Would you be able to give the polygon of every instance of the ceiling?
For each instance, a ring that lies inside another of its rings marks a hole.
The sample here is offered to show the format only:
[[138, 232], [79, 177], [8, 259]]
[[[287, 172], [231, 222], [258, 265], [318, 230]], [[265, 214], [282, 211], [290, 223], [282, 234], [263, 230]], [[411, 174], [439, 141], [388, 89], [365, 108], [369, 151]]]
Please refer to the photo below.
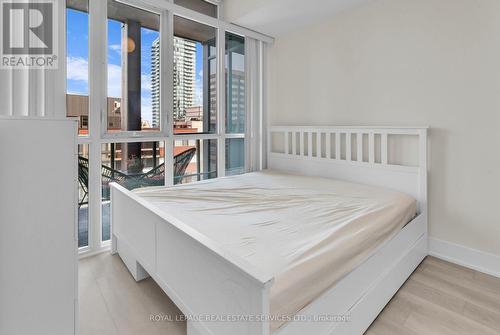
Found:
[[225, 17], [227, 21], [276, 37], [281, 36], [289, 32], [327, 19], [344, 10], [355, 7], [373, 0], [224, 0], [225, 8]]

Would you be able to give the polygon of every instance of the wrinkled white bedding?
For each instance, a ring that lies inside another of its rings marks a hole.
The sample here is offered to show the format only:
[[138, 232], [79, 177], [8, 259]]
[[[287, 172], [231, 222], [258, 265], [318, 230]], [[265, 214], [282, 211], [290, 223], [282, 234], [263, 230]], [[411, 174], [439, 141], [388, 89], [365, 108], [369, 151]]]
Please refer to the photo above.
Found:
[[[238, 255], [262, 270], [275, 275], [275, 281], [271, 289], [271, 312], [275, 315], [294, 315], [368, 258], [378, 246], [392, 237], [416, 215], [416, 201], [410, 196], [386, 189], [322, 178], [300, 176], [271, 171], [264, 171], [171, 187], [155, 187], [136, 190], [134, 192], [162, 211], [167, 212], [218, 243], [232, 253]], [[282, 322], [274, 322], [272, 326], [273, 331], [281, 326]]]

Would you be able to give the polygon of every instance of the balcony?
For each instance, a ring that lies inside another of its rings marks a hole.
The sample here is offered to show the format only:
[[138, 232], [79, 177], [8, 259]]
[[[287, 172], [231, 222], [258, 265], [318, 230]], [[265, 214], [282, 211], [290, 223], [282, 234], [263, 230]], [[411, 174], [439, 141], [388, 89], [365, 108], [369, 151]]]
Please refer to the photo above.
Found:
[[[102, 214], [101, 219], [102, 225], [101, 240], [106, 241], [110, 239], [110, 183], [115, 182], [131, 190], [144, 187], [164, 185], [165, 177], [165, 165], [163, 145], [159, 142], [147, 142], [143, 143], [115, 143], [102, 145], [102, 164], [100, 173], [101, 181], [101, 202]], [[216, 140], [190, 140], [176, 142], [174, 148], [173, 166], [174, 184], [188, 183], [217, 177], [217, 160], [216, 156], [217, 150]], [[89, 193], [88, 189], [89, 163], [84, 146], [80, 146], [79, 164], [79, 209], [78, 242], [80, 248], [88, 245], [89, 233]], [[139, 147], [140, 159], [132, 154]], [[124, 161], [123, 157], [130, 157]]]

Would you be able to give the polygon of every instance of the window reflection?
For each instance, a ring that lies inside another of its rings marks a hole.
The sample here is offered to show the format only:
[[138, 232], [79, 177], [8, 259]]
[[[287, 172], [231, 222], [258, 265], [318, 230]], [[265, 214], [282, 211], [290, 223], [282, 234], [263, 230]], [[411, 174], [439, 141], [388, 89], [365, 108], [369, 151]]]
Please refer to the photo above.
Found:
[[243, 37], [229, 33], [226, 33], [226, 116], [226, 133], [245, 133], [245, 108], [246, 104], [245, 91], [245, 42]]

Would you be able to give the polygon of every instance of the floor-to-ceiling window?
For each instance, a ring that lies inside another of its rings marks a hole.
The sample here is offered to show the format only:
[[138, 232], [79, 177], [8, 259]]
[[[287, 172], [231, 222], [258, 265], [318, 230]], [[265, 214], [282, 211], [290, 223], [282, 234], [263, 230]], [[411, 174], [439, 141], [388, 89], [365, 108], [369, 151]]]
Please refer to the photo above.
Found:
[[[159, 110], [159, 96], [153, 94], [152, 87], [153, 83], [157, 94], [160, 89], [159, 74], [160, 49], [161, 45], [160, 36], [160, 14], [130, 6], [113, 0], [108, 0], [107, 13], [107, 95], [108, 103], [106, 111], [107, 115], [105, 131], [109, 133], [130, 131], [135, 132], [141, 131], [156, 132], [160, 131], [161, 117]], [[134, 156], [140, 152], [133, 152]]]
[[237, 33], [225, 31], [229, 25], [218, 19], [218, 6], [211, 1], [197, 0], [176, 0], [160, 4], [156, 1], [116, 0], [67, 0], [67, 115], [79, 118], [79, 245], [83, 252], [93, 252], [107, 246], [111, 237], [110, 206], [110, 183], [115, 182], [131, 190], [143, 187], [188, 183], [242, 172], [246, 171], [247, 107], [245, 38]]
[[[102, 202], [101, 223], [102, 221], [101, 236], [102, 241], [108, 241], [110, 237], [110, 183], [115, 182], [131, 190], [138, 188], [150, 186], [163, 186], [165, 182], [164, 147], [164, 141], [156, 142], [139, 142], [117, 143], [103, 143], [101, 147], [101, 184], [102, 192], [101, 196]], [[138, 152], [137, 154], [132, 154], [131, 151]]]
[[217, 109], [217, 28], [175, 15], [173, 25], [173, 77], [172, 108], [174, 144], [172, 155], [173, 159], [174, 184], [192, 182], [217, 177], [218, 116]]
[[78, 150], [79, 167], [78, 176], [78, 245], [80, 248], [88, 246], [89, 234], [89, 225], [88, 160], [89, 146], [85, 143], [88, 141], [89, 129], [88, 123], [89, 119], [89, 76], [88, 72], [89, 54], [89, 46], [88, 42], [89, 30], [88, 0], [68, 0], [66, 13], [67, 23], [67, 37], [66, 41], [67, 49], [67, 79], [66, 112], [68, 116], [77, 118], [78, 122], [78, 127], [79, 143]]
[[128, 139], [147, 134], [158, 135], [161, 131], [160, 94], [160, 53], [161, 49], [160, 28], [161, 13], [139, 8], [113, 0], [107, 0], [107, 98], [106, 113], [103, 137], [110, 141], [101, 145], [101, 241], [110, 240], [110, 190], [109, 183], [116, 182], [129, 189], [157, 185], [164, 185], [164, 164], [163, 141], [132, 141], [116, 142], [115, 134], [121, 138]]
[[226, 89], [225, 87], [226, 101], [225, 126], [227, 135], [228, 133], [235, 137], [226, 139], [225, 166], [227, 175], [239, 174], [244, 172], [245, 168], [245, 148], [244, 137], [246, 126], [246, 106], [245, 49], [245, 42], [243, 37], [238, 35], [227, 32], [225, 36], [225, 73]]

